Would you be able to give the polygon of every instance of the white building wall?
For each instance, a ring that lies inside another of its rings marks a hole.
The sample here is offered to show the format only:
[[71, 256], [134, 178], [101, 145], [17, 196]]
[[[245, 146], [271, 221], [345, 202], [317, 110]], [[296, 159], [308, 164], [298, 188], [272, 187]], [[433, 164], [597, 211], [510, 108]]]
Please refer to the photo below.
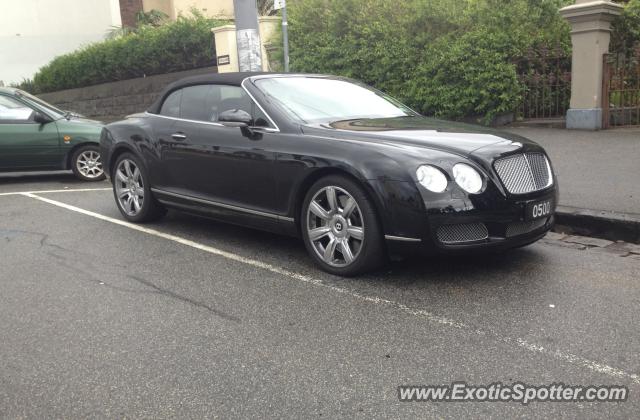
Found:
[[7, 85], [14, 82], [19, 82], [24, 78], [31, 78], [37, 70], [55, 57], [72, 51], [84, 45], [104, 39], [111, 26], [121, 26], [119, 0], [0, 0], [0, 79]]
[[234, 15], [234, 5], [233, 0], [171, 0], [173, 8], [173, 17], [175, 17], [181, 13], [188, 16], [191, 8], [195, 8], [201, 11], [204, 15], [217, 18], [229, 19], [233, 19]]
[[164, 12], [172, 19], [176, 19], [178, 15], [189, 16], [192, 8], [197, 9], [206, 16], [223, 19], [233, 19], [234, 15], [234, 4], [233, 0], [143, 0], [143, 7], [146, 12], [155, 9]]

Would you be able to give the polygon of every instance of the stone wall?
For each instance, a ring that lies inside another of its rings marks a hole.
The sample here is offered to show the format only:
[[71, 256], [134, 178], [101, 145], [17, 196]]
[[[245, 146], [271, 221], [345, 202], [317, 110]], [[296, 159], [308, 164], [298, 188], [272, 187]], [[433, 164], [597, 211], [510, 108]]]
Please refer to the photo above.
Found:
[[90, 118], [107, 122], [123, 119], [126, 115], [145, 111], [155, 100], [166, 86], [172, 82], [191, 75], [211, 73], [217, 73], [217, 67], [207, 67], [198, 69], [126, 80], [87, 87], [60, 91], [38, 95], [42, 99], [62, 109], [72, 111]]

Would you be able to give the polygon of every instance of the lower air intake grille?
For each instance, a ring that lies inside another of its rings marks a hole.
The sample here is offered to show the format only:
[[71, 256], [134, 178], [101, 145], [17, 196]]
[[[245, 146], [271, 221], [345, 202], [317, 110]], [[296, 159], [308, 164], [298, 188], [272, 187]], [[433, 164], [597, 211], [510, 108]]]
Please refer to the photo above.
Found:
[[506, 237], [512, 237], [528, 233], [543, 227], [546, 223], [548, 219], [544, 218], [539, 220], [520, 222], [516, 222], [510, 223], [507, 227], [506, 233]]
[[486, 227], [483, 223], [473, 223], [471, 224], [466, 224], [448, 225], [440, 226], [437, 230], [437, 236], [439, 241], [444, 244], [459, 244], [469, 242], [481, 241], [488, 238], [488, 231]]

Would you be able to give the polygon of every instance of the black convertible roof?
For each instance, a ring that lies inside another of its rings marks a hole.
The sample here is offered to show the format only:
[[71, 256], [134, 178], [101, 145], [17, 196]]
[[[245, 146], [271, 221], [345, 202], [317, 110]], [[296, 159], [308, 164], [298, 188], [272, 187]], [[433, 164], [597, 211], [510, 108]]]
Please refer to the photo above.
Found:
[[160, 112], [160, 109], [165, 97], [173, 91], [184, 87], [203, 84], [221, 84], [235, 86], [240, 86], [243, 80], [248, 77], [271, 74], [275, 74], [277, 73], [257, 72], [234, 72], [230, 73], [211, 73], [187, 77], [174, 82], [167, 86], [158, 99], [146, 110], [150, 113], [156, 114]]

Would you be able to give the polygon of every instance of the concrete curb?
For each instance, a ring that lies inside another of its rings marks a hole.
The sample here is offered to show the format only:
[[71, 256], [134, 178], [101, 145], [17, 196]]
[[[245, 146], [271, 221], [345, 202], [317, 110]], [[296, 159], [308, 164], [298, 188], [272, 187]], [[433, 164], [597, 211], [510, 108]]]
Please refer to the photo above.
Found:
[[631, 243], [640, 244], [640, 214], [630, 214], [596, 210], [584, 209], [567, 206], [557, 206], [556, 215], [556, 231], [564, 233], [573, 233], [586, 236], [601, 238], [613, 241], [623, 241]]

